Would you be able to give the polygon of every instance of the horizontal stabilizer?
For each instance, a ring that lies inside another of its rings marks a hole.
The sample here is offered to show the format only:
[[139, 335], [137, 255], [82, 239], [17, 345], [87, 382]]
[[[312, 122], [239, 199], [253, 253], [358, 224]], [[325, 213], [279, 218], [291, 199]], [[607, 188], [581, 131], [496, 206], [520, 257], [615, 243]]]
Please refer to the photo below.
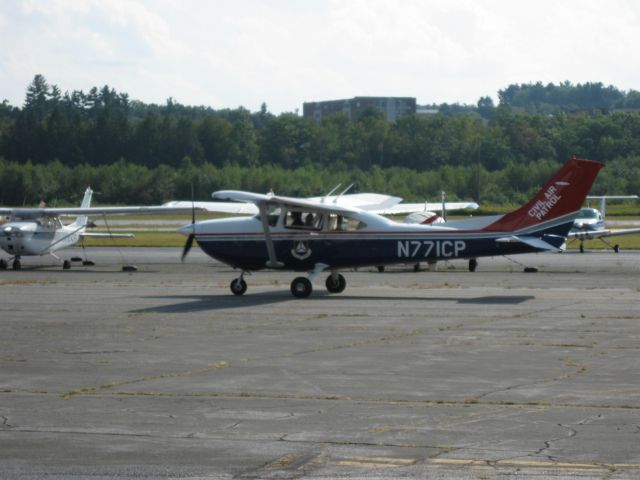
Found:
[[496, 242], [503, 243], [523, 243], [537, 249], [551, 251], [561, 251], [561, 249], [545, 241], [538, 237], [530, 236], [520, 236], [515, 235], [507, 237], [503, 237], [496, 239]]

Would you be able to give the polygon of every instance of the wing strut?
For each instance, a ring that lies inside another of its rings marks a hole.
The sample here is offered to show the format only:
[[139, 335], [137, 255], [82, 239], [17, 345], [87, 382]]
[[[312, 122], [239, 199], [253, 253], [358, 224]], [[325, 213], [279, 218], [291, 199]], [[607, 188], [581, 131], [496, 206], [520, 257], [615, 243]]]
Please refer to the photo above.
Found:
[[267, 206], [266, 202], [260, 202], [258, 205], [260, 213], [260, 216], [265, 238], [269, 259], [265, 265], [269, 268], [281, 268], [285, 265], [283, 263], [278, 261], [275, 252], [275, 250], [268, 221], [267, 210]]

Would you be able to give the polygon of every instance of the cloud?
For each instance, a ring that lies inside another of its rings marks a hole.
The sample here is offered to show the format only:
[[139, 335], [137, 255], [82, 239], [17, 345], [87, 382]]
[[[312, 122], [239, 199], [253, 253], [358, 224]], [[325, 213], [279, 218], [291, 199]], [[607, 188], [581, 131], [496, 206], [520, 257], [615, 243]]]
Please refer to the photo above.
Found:
[[256, 111], [264, 100], [273, 112], [300, 110], [304, 101], [349, 97], [356, 95], [385, 95], [416, 96], [419, 103], [446, 102], [475, 103], [480, 96], [493, 95], [511, 83], [576, 81], [601, 81], [623, 89], [638, 88], [635, 70], [640, 54], [635, 47], [640, 15], [640, 5], [630, 0], [581, 0], [518, 2], [503, 0], [442, 0], [389, 2], [385, 0], [293, 0], [214, 2], [200, 0], [24, 0], [4, 2], [0, 15], [0, 42], [10, 47], [0, 50], [0, 97], [21, 105], [26, 86], [38, 72], [64, 90], [86, 89], [106, 84], [145, 102], [163, 103], [170, 96], [185, 104], [206, 104], [218, 108], [244, 106]]

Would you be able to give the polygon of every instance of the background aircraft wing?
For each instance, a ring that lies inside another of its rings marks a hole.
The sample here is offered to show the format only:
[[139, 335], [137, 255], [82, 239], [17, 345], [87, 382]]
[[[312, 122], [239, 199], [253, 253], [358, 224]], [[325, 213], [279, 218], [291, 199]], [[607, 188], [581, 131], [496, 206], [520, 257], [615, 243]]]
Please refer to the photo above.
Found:
[[602, 238], [610, 233], [610, 230], [606, 229], [602, 229], [598, 230], [582, 230], [570, 231], [567, 236], [567, 240], [573, 240], [575, 239], [584, 240]]
[[[422, 211], [433, 211], [437, 212], [442, 210], [442, 203], [425, 202], [423, 203], [398, 203], [389, 207], [369, 210], [370, 212], [382, 215], [388, 215], [412, 213]], [[479, 208], [478, 204], [474, 202], [445, 202], [445, 207], [446, 211], [450, 211], [466, 209], [474, 210]]]
[[265, 194], [261, 194], [241, 191], [227, 190], [215, 192], [212, 195], [214, 199], [235, 201], [252, 203], [259, 207], [262, 205], [279, 205], [291, 207], [297, 207], [316, 211], [343, 214], [356, 213], [362, 209], [344, 206], [337, 204], [328, 204], [308, 199], [303, 199]]
[[25, 219], [31, 218], [52, 217], [63, 215], [110, 215], [114, 214], [123, 215], [143, 214], [164, 213], [184, 213], [191, 212], [192, 208], [190, 204], [188, 207], [184, 206], [173, 207], [169, 206], [136, 206], [114, 207], [97, 207], [39, 208], [25, 209], [21, 208], [11, 209], [9, 213], [13, 214], [18, 217]]
[[640, 228], [633, 228], [631, 229], [605, 229], [595, 230], [573, 231], [568, 234], [567, 239], [573, 239], [586, 240], [603, 238], [617, 236], [627, 235], [640, 234]]
[[617, 236], [626, 235], [639, 234], [640, 232], [640, 228], [633, 228], [631, 229], [615, 229], [609, 230], [609, 234], [605, 236]]

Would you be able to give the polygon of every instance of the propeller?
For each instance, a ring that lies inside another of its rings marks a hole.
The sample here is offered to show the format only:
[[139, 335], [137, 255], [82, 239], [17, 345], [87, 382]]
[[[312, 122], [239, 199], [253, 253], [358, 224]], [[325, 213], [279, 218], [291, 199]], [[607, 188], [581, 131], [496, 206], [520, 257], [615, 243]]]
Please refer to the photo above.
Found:
[[191, 221], [192, 228], [192, 232], [188, 236], [182, 252], [181, 260], [183, 263], [192, 246], [195, 238], [195, 214], [194, 191], [194, 187], [192, 182], [191, 184], [191, 190], [192, 212], [192, 223]]

